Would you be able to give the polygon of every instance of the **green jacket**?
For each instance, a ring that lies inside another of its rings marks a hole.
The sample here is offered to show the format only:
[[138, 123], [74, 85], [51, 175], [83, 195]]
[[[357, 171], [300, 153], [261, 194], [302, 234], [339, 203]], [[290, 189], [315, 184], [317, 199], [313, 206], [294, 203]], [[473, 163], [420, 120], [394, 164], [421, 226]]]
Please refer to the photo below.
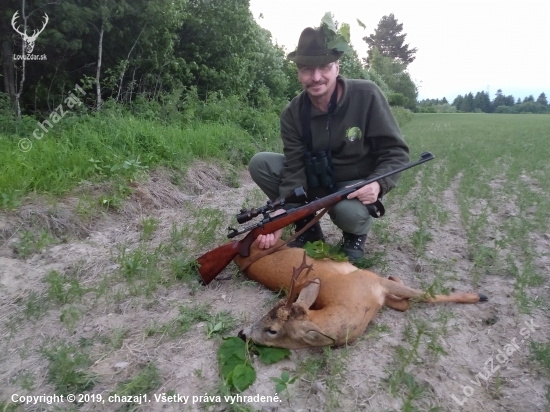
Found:
[[[330, 133], [330, 146], [336, 182], [364, 179], [381, 175], [409, 163], [409, 149], [403, 138], [385, 97], [377, 85], [371, 81], [361, 80], [353, 80], [338, 76], [338, 82], [343, 88], [342, 94], [332, 115]], [[285, 161], [281, 177], [282, 181], [279, 190], [280, 198], [286, 197], [297, 187], [302, 186], [307, 189], [307, 182], [303, 157], [307, 147], [302, 140], [301, 114], [306, 93], [304, 90], [286, 106], [281, 115], [281, 135], [283, 140]], [[311, 112], [311, 128], [313, 152], [327, 149], [328, 143], [327, 125], [328, 115], [312, 105]], [[379, 181], [382, 190], [380, 196], [389, 192], [396, 184], [399, 178], [399, 173]]]

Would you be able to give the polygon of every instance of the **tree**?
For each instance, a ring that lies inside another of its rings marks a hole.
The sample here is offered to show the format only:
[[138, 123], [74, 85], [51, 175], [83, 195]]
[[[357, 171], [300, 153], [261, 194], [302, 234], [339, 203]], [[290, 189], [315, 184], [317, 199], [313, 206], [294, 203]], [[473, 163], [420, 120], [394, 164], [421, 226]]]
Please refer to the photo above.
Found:
[[492, 103], [492, 111], [494, 111], [500, 106], [513, 106], [515, 102], [515, 99], [511, 96], [505, 96], [502, 91], [501, 89], [498, 89], [494, 99]]
[[[30, 112], [33, 107], [35, 111], [51, 111], [67, 98], [67, 93], [79, 82], [88, 92], [94, 86], [95, 93], [88, 93], [85, 100], [88, 105], [97, 105], [97, 79], [99, 75], [101, 101], [113, 97], [128, 101], [137, 92], [154, 96], [154, 90], [163, 91], [175, 85], [178, 79], [187, 73], [183, 64], [178, 66], [173, 54], [173, 47], [177, 39], [175, 34], [185, 18], [182, 10], [185, 0], [158, 0], [154, 1], [140, 0], [109, 2], [102, 0], [79, 0], [53, 1], [27, 0], [26, 11], [36, 10], [29, 24], [29, 32], [36, 27], [41, 28], [41, 17], [46, 13], [51, 17], [44, 31], [37, 39], [35, 53], [47, 55], [47, 60], [26, 62], [25, 90], [21, 97], [22, 112]], [[18, 50], [12, 50], [14, 41], [20, 38], [10, 25], [11, 17], [17, 9], [21, 13], [21, 0], [8, 0], [7, 8], [0, 12], [0, 40], [2, 44], [2, 61], [4, 76], [4, 88], [15, 104], [14, 79], [19, 83], [21, 62], [14, 62], [12, 54], [18, 54]], [[101, 67], [98, 74], [98, 54], [101, 34], [102, 16], [106, 16], [101, 45]]]
[[458, 95], [454, 100], [452, 104], [452, 106], [456, 107], [457, 110], [460, 110], [460, 106], [461, 106], [464, 99], [462, 95]]
[[405, 65], [401, 63], [397, 60], [381, 54], [378, 49], [374, 49], [369, 70], [369, 76], [373, 71], [376, 75], [380, 76], [391, 92], [400, 93], [407, 98], [406, 108], [413, 110], [416, 108], [417, 89], [409, 74], [405, 70]]
[[373, 34], [362, 39], [369, 45], [368, 57], [365, 62], [370, 66], [374, 50], [378, 49], [381, 54], [391, 58], [396, 59], [406, 67], [409, 64], [414, 61], [417, 48], [409, 49], [409, 44], [404, 44], [406, 36], [406, 34], [400, 34], [403, 29], [403, 23], [399, 24], [393, 13], [388, 16], [383, 16]]
[[474, 110], [478, 109], [482, 111], [482, 112], [489, 113], [491, 110], [491, 103], [488, 94], [483, 91], [479, 92], [477, 92], [473, 102], [474, 108]]
[[474, 110], [474, 97], [472, 93], [471, 92], [466, 95], [465, 95], [460, 107], [457, 107], [457, 109], [463, 112], [473, 112]]
[[369, 79], [368, 73], [363, 66], [359, 58], [357, 53], [351, 44], [350, 47], [352, 49], [344, 53], [340, 59], [340, 72], [344, 77], [352, 79]]
[[548, 102], [544, 92], [540, 94], [536, 101], [538, 103], [546, 107], [548, 106]]

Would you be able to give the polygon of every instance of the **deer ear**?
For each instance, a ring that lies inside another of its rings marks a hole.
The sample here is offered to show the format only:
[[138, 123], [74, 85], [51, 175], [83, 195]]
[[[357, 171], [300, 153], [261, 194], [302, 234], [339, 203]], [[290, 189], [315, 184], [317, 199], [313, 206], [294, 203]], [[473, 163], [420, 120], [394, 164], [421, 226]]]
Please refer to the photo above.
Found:
[[320, 290], [320, 279], [317, 278], [313, 280], [307, 285], [302, 289], [297, 299], [296, 303], [299, 303], [307, 308], [311, 307], [317, 298]]
[[310, 322], [305, 322], [304, 328], [306, 331], [303, 335], [303, 341], [312, 346], [324, 346], [333, 345], [336, 340], [327, 335], [321, 332], [318, 327], [314, 324]]

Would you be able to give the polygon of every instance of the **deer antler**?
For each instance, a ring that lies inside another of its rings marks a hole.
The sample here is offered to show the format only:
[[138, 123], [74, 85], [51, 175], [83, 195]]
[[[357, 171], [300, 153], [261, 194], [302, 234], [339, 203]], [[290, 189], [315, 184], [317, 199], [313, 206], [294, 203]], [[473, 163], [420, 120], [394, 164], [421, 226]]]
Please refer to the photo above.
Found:
[[49, 17], [46, 12], [45, 15], [45, 20], [43, 23], [43, 27], [39, 30], [33, 30], [33, 35], [29, 37], [30, 42], [31, 41], [35, 41], [38, 36], [45, 28], [49, 20]]
[[[293, 268], [293, 273], [291, 281], [288, 295], [288, 299], [284, 307], [288, 310], [291, 306], [296, 296], [296, 292], [295, 291], [296, 287], [296, 283], [301, 274], [304, 269], [308, 269], [305, 276], [307, 279], [307, 276], [312, 269], [313, 265], [306, 265], [306, 251], [304, 251], [303, 260], [301, 265], [297, 268]], [[301, 281], [298, 285], [304, 284]]]
[[19, 25], [16, 28], [15, 23], [19, 16], [18, 15], [18, 11], [16, 11], [12, 18], [11, 24], [15, 31], [22, 36], [27, 36], [26, 33], [24, 33], [18, 30]]

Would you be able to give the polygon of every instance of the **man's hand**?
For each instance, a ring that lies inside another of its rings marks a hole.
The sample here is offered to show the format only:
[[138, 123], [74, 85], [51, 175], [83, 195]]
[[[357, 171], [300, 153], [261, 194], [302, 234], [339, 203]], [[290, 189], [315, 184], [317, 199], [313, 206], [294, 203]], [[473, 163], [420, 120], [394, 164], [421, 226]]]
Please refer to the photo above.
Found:
[[374, 182], [360, 188], [348, 195], [347, 199], [357, 198], [362, 204], [366, 205], [374, 203], [378, 198], [381, 189], [379, 182]]
[[[256, 238], [255, 243], [257, 243], [260, 249], [268, 249], [275, 245], [276, 241], [281, 237], [283, 230], [284, 229], [280, 229], [272, 233], [265, 235], [260, 235]], [[271, 216], [276, 216], [285, 213], [285, 210], [279, 209], [274, 212]]]

